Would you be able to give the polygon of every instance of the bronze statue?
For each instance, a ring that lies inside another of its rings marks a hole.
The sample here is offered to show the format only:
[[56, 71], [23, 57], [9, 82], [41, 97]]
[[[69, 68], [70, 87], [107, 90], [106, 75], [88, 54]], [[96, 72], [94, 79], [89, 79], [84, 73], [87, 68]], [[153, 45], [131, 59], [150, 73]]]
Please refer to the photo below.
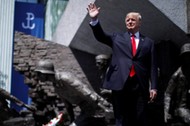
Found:
[[110, 61], [111, 57], [111, 56], [104, 54], [100, 54], [95, 57], [96, 65], [98, 69], [99, 75], [100, 81], [101, 79], [100, 86], [100, 92], [101, 96], [102, 96], [108, 100], [110, 103], [111, 101], [111, 97], [110, 99], [111, 95], [111, 90], [106, 89], [102, 88], [102, 86], [104, 79], [106, 73], [109, 68], [108, 69]]
[[[33, 107], [26, 104], [22, 101], [20, 100], [16, 97], [12, 95], [7, 91], [1, 88], [0, 89], [0, 125], [7, 126], [13, 125], [16, 126], [28, 126], [26, 125], [34, 126], [34, 120], [32, 116], [29, 116], [30, 114], [31, 113], [36, 111], [37, 110]], [[19, 106], [24, 107], [28, 110], [25, 110], [18, 112], [13, 108], [9, 107], [7, 100], [14, 103]], [[29, 112], [26, 111], [29, 110]], [[23, 114], [24, 113], [26, 114]]]
[[181, 48], [181, 52], [180, 57], [181, 65], [178, 69], [172, 76], [168, 84], [168, 86], [165, 93], [164, 104], [165, 102], [164, 108], [165, 118], [165, 122], [166, 122], [168, 126], [189, 126], [190, 124], [190, 43], [185, 43]]
[[4, 97], [3, 98], [11, 101], [15, 103], [19, 106], [24, 107], [31, 111], [35, 111], [35, 108], [26, 104], [22, 101], [20, 100], [16, 97], [12, 95], [8, 92], [5, 90], [1, 88], [0, 89], [0, 97]]
[[103, 71], [104, 69], [104, 71], [108, 68], [110, 60], [111, 57], [108, 55], [102, 54], [100, 54], [95, 57], [96, 62], [96, 66], [97, 66], [99, 70]]
[[56, 71], [54, 70], [54, 66], [52, 62], [48, 60], [40, 60], [37, 65], [35, 70], [39, 79], [39, 81], [49, 81], [53, 82], [54, 87], [56, 92], [63, 101], [65, 101], [65, 100], [72, 104], [74, 104], [80, 107], [81, 111], [79, 116], [77, 116], [77, 117], [70, 126], [80, 126], [81, 123], [87, 118], [95, 115], [96, 109], [97, 107], [101, 108], [105, 112], [112, 112], [111, 104], [104, 99], [88, 86], [85, 84], [74, 75], [72, 73], [68, 72], [62, 72]]
[[110, 58], [111, 60], [110, 56], [104, 54], [100, 54], [95, 57], [96, 65], [98, 69], [99, 75], [101, 82], [101, 86], [102, 88], [102, 84], [107, 70], [110, 62]]

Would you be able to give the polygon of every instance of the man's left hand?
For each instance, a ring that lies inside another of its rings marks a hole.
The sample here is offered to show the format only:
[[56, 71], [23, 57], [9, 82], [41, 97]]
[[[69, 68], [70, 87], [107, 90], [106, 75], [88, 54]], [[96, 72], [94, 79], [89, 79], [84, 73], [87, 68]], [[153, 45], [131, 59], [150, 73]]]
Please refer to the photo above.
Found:
[[151, 89], [150, 92], [150, 101], [148, 102], [152, 103], [156, 98], [157, 94], [157, 90], [153, 89]]

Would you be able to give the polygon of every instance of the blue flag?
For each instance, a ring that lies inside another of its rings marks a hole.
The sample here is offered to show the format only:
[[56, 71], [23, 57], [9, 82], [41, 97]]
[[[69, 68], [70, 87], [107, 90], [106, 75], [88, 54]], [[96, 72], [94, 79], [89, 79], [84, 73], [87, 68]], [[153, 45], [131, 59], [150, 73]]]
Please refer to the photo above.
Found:
[[[23, 32], [23, 33], [34, 36], [38, 38], [44, 38], [44, 13], [45, 15], [44, 5], [40, 4], [29, 3], [19, 2], [15, 2], [15, 9], [14, 26], [14, 30], [17, 31]], [[24, 84], [24, 77], [18, 72], [13, 69], [12, 70], [12, 79], [11, 90], [11, 94], [15, 96], [19, 99], [27, 104], [30, 104], [31, 100], [28, 96], [28, 88], [26, 84]], [[19, 111], [19, 110], [24, 109], [20, 107], [13, 103], [11, 103], [11, 106], [15, 108], [15, 109]]]
[[15, 23], [14, 27], [16, 31], [20, 31], [33, 36], [40, 38], [44, 38], [44, 13], [45, 15], [44, 5], [40, 4], [26, 3], [20, 2], [16, 2], [15, 5]]

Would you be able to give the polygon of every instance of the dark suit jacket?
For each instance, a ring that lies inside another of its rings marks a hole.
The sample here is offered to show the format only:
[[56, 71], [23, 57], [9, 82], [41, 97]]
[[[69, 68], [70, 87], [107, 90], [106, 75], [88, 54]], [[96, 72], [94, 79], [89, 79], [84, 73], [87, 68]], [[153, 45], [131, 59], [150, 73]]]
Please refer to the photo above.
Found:
[[96, 25], [91, 27], [95, 36], [97, 40], [111, 47], [113, 52], [111, 61], [108, 72], [107, 73], [104, 82], [103, 87], [107, 89], [116, 90], [121, 90], [124, 86], [125, 83], [128, 78], [132, 64], [134, 64], [135, 69], [137, 77], [143, 90], [147, 92], [147, 94], [149, 90], [149, 86], [152, 89], [156, 89], [157, 85], [157, 68], [155, 54], [154, 47], [154, 43], [151, 39], [140, 34], [140, 39], [139, 43], [135, 57], [132, 56], [132, 47], [131, 42], [130, 35], [128, 32], [124, 33], [114, 33], [110, 35], [105, 34], [99, 23]]

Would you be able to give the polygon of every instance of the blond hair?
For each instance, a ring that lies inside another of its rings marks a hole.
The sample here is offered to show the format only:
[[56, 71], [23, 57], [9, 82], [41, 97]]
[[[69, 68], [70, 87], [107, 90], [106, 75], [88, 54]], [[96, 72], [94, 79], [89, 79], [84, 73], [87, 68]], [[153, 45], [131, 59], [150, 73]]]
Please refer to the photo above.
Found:
[[126, 14], [126, 19], [128, 15], [131, 14], [137, 16], [140, 22], [142, 19], [142, 17], [140, 13], [138, 12], [130, 12]]

